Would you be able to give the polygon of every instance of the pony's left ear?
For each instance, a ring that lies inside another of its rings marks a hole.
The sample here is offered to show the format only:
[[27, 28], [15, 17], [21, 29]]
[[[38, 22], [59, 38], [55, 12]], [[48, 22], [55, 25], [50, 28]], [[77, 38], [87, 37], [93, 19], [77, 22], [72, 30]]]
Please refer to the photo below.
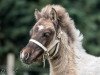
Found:
[[57, 14], [57, 13], [55, 9], [53, 8], [52, 7], [50, 14], [51, 20], [56, 21], [57, 21], [57, 17], [58, 19]]
[[42, 17], [40, 12], [38, 11], [40, 10], [35, 9], [35, 13], [34, 14], [36, 18], [36, 20], [38, 20]]

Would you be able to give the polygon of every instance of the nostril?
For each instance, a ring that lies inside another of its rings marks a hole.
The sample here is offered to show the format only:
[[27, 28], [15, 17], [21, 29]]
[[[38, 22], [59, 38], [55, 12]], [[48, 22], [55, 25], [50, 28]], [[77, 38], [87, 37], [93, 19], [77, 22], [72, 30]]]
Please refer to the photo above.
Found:
[[29, 53], [25, 53], [25, 56], [24, 57], [26, 61], [29, 57]]
[[25, 52], [26, 51], [21, 51], [20, 54], [20, 58], [23, 60], [27, 60], [29, 57], [29, 53]]

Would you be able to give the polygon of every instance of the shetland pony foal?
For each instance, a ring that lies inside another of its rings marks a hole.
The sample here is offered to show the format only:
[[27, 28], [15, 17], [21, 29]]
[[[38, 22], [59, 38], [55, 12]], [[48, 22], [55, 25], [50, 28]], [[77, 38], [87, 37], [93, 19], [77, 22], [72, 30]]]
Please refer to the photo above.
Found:
[[42, 59], [46, 59], [49, 61], [50, 67], [50, 75], [100, 75], [100, 58], [98, 58], [94, 56], [90, 55], [86, 53], [82, 46], [82, 42], [81, 42], [83, 38], [82, 34], [80, 34], [79, 30], [76, 29], [74, 23], [71, 19], [68, 14], [62, 6], [56, 5], [48, 5], [42, 9], [40, 13], [37, 9], [35, 12], [35, 15], [37, 22], [32, 28], [30, 32], [31, 40], [30, 38], [29, 42], [25, 48], [21, 51], [20, 56], [21, 60], [25, 63], [27, 64], [31, 64], [32, 62], [36, 62], [41, 60]]

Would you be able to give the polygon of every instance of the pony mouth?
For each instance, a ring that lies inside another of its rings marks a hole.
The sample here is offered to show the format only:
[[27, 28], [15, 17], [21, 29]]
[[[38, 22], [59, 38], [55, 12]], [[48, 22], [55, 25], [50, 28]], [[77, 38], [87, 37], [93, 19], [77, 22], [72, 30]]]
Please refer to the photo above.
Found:
[[42, 59], [43, 51], [35, 51], [30, 55], [28, 55], [30, 56], [25, 59], [21, 59], [22, 62], [26, 64], [32, 64], [34, 62], [38, 62], [42, 61]]

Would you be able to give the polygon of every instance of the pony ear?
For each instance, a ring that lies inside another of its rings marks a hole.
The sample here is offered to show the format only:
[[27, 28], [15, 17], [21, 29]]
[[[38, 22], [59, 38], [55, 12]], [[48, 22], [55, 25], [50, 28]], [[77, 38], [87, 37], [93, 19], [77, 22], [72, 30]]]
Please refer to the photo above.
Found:
[[39, 10], [35, 9], [35, 13], [34, 14], [36, 18], [36, 20], [39, 20], [41, 17], [41, 12], [40, 14]]
[[55, 9], [53, 7], [50, 13], [51, 19], [52, 20], [56, 21], [57, 19], [57, 13]]

